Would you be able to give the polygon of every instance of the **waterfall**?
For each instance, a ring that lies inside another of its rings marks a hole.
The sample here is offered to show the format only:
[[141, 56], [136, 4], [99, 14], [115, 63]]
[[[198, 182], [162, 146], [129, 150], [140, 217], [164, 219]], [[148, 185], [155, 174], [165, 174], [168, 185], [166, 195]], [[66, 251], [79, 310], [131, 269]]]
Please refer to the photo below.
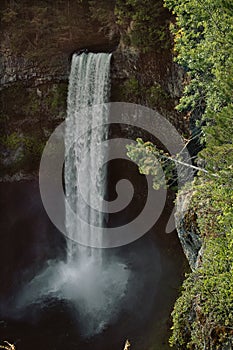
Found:
[[[84, 337], [89, 337], [101, 332], [112, 322], [116, 319], [120, 309], [120, 305], [125, 296], [130, 273], [125, 264], [117, 256], [105, 254], [105, 250], [92, 247], [101, 247], [101, 228], [97, 238], [95, 232], [96, 227], [103, 227], [104, 220], [103, 199], [106, 187], [106, 171], [102, 166], [107, 150], [106, 143], [102, 142], [107, 136], [107, 128], [103, 124], [108, 121], [108, 112], [105, 104], [108, 100], [110, 81], [109, 77], [111, 54], [100, 53], [96, 54], [91, 53], [78, 55], [73, 55], [69, 82], [67, 114], [65, 136], [65, 165], [64, 169], [65, 189], [67, 200], [66, 209], [66, 227], [71, 239], [67, 239], [67, 261], [56, 259], [48, 262], [47, 267], [32, 279], [23, 291], [17, 301], [18, 308], [24, 308], [36, 301], [48, 298], [54, 298], [72, 303], [73, 310], [78, 320], [78, 328]], [[83, 234], [86, 238], [87, 246], [82, 246], [76, 242], [83, 241]], [[71, 217], [68, 210], [67, 206], [71, 206], [76, 215]], [[83, 225], [87, 222], [93, 225]]]
[[[70, 237], [76, 242], [80, 241], [79, 237], [86, 235], [90, 247], [94, 246], [97, 239], [101, 241], [101, 236], [96, 237], [95, 232], [95, 226], [103, 227], [103, 198], [105, 191], [106, 170], [100, 171], [99, 166], [103, 161], [106, 151], [106, 147], [102, 142], [106, 135], [107, 130], [104, 124], [108, 119], [108, 114], [105, 110], [103, 104], [108, 102], [109, 89], [110, 83], [109, 78], [111, 54], [103, 53], [93, 54], [95, 53], [83, 53], [80, 55], [73, 54], [69, 83], [65, 141], [66, 156], [65, 167], [65, 186], [68, 203], [76, 214], [76, 222], [69, 215], [69, 210], [66, 211], [66, 227]], [[69, 245], [68, 258], [72, 260], [75, 254], [79, 254], [82, 248], [78, 247], [78, 253], [72, 241]], [[88, 230], [83, 227], [81, 219], [89, 223]], [[82, 135], [77, 140], [77, 135], [82, 130], [89, 130]], [[97, 124], [101, 126], [97, 129], [92, 126]], [[93, 255], [93, 250], [89, 249], [89, 254]], [[87, 249], [82, 249], [86, 251], [82, 254], [87, 254]]]
[[[101, 246], [101, 231], [96, 236], [95, 227], [103, 227], [104, 221], [104, 211], [103, 202], [106, 186], [106, 170], [101, 168], [107, 151], [105, 140], [107, 135], [107, 128], [104, 124], [108, 122], [108, 111], [105, 103], [108, 102], [110, 82], [110, 66], [111, 54], [101, 53], [84, 53], [80, 55], [73, 54], [69, 83], [65, 141], [65, 186], [67, 202], [66, 206], [71, 206], [76, 215], [75, 221], [70, 215], [70, 211], [66, 209], [66, 227], [70, 238], [68, 242], [68, 257], [66, 265], [60, 265], [60, 276], [62, 295], [76, 305], [82, 321], [82, 329], [85, 335], [89, 336], [102, 331], [109, 321], [114, 319], [118, 312], [118, 306], [124, 295], [128, 279], [128, 271], [123, 263], [118, 261], [113, 256], [106, 262], [103, 258], [103, 249], [97, 249], [92, 247]], [[74, 242], [83, 242], [82, 235], [87, 236], [88, 248]], [[89, 223], [90, 225], [83, 224], [82, 220]]]

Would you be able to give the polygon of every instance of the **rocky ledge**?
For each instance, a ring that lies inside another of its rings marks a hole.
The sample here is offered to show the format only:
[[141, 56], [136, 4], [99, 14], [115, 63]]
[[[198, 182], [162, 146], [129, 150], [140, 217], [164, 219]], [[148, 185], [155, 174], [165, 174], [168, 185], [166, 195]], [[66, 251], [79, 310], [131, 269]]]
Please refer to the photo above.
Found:
[[176, 227], [181, 244], [190, 266], [193, 271], [198, 267], [201, 261], [202, 251], [203, 253], [202, 240], [198, 228], [196, 220], [196, 215], [190, 203], [191, 199], [193, 195], [193, 190], [192, 189], [188, 190], [180, 191], [177, 196], [176, 201], [176, 210], [175, 217]]

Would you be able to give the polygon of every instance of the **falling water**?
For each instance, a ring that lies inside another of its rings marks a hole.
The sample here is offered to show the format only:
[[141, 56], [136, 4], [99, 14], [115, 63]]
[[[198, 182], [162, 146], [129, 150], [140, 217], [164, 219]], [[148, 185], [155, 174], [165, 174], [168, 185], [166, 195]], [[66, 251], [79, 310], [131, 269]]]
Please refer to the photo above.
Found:
[[[128, 279], [128, 273], [124, 264], [113, 259], [103, 264], [103, 251], [92, 247], [101, 246], [101, 233], [97, 236], [95, 232], [96, 226], [103, 227], [104, 221], [104, 211], [103, 202], [106, 186], [106, 170], [101, 167], [107, 151], [106, 144], [103, 142], [107, 135], [107, 128], [104, 124], [108, 122], [108, 112], [105, 104], [108, 100], [110, 82], [109, 78], [111, 54], [101, 53], [95, 54], [91, 53], [87, 54], [73, 55], [69, 84], [65, 142], [66, 157], [65, 166], [65, 183], [67, 203], [76, 213], [75, 218], [70, 216], [70, 211], [66, 209], [66, 226], [70, 239], [68, 243], [68, 263], [59, 270], [63, 280], [62, 292], [65, 297], [76, 303], [84, 325], [83, 331], [88, 335], [100, 332], [117, 313], [120, 300], [124, 295]], [[83, 234], [87, 237], [88, 247], [84, 247], [76, 243], [82, 241]], [[85, 225], [83, 221], [89, 223]]]
[[[101, 236], [96, 237], [95, 230], [95, 226], [103, 227], [103, 198], [105, 190], [106, 171], [100, 171], [99, 167], [103, 162], [104, 157], [107, 150], [103, 142], [102, 143], [107, 131], [104, 125], [107, 122], [108, 114], [103, 104], [108, 102], [109, 86], [109, 77], [111, 54], [103, 53], [96, 54], [92, 53], [88, 54], [84, 53], [80, 55], [73, 54], [69, 84], [65, 142], [66, 153], [65, 172], [65, 183], [67, 200], [69, 204], [76, 213], [76, 221], [71, 218], [68, 209], [66, 216], [66, 225], [69, 236], [76, 242], [80, 242], [81, 235], [86, 235], [90, 248], [95, 245], [96, 240], [101, 240]], [[72, 260], [77, 252], [75, 245], [71, 243], [69, 249], [68, 258]], [[84, 134], [78, 138], [76, 137], [81, 130], [85, 130]], [[89, 223], [87, 232], [86, 225], [81, 224], [83, 220]], [[79, 258], [88, 253], [86, 249], [83, 254], [82, 252]], [[96, 129], [92, 125], [101, 125]], [[93, 255], [93, 250], [89, 250], [89, 254]], [[81, 249], [79, 246], [79, 254]]]
[[[91, 53], [78, 55], [73, 54], [69, 84], [65, 142], [65, 185], [67, 204], [74, 210], [76, 219], [66, 210], [66, 225], [70, 238], [67, 242], [68, 249], [67, 254], [67, 261], [48, 261], [46, 269], [32, 279], [17, 299], [17, 307], [21, 308], [47, 298], [54, 298], [71, 302], [79, 320], [79, 328], [84, 336], [91, 336], [102, 331], [111, 322], [117, 317], [120, 309], [119, 305], [125, 297], [130, 273], [125, 264], [116, 256], [107, 257], [103, 253], [103, 249], [97, 249], [92, 247], [101, 246], [101, 232], [96, 238], [95, 230], [96, 226], [103, 227], [104, 219], [103, 201], [106, 185], [106, 171], [102, 166], [107, 151], [104, 140], [107, 135], [107, 129], [104, 125], [108, 120], [108, 112], [105, 104], [108, 100], [110, 81], [109, 77], [111, 54], [100, 53], [96, 54]], [[86, 238], [87, 248], [77, 243], [82, 240], [84, 234]], [[82, 223], [87, 222], [92, 225], [86, 225]]]

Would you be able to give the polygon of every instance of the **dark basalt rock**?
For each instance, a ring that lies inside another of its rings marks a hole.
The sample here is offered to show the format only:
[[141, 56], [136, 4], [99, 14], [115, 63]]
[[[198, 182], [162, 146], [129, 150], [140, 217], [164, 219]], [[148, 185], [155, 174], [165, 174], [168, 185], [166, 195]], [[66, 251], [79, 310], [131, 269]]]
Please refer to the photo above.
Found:
[[201, 261], [202, 251], [202, 242], [197, 225], [195, 212], [194, 214], [193, 209], [189, 204], [193, 194], [193, 190], [183, 191], [179, 192], [176, 201], [176, 210], [175, 219], [177, 232], [184, 252], [186, 256], [189, 263], [190, 267], [193, 271], [198, 267]]

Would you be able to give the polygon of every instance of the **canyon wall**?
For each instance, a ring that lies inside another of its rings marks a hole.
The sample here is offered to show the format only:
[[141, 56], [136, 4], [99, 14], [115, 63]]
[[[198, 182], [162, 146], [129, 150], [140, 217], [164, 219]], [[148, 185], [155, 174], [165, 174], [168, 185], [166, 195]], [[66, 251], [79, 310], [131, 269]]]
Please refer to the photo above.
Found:
[[[121, 101], [137, 103], [156, 109], [173, 123], [179, 131], [189, 133], [188, 118], [174, 110], [174, 106], [177, 104], [183, 88], [184, 73], [173, 61], [171, 46], [159, 43], [150, 48], [135, 45], [130, 42], [125, 43], [125, 34], [129, 36], [132, 31], [133, 21], [125, 15], [124, 23], [116, 16], [116, 1], [62, 1], [51, 4], [42, 1], [40, 5], [32, 5], [28, 0], [24, 0], [18, 5], [14, 2], [10, 3], [6, 1], [1, 4], [0, 8], [2, 15], [0, 57], [0, 102], [1, 108], [0, 123], [1, 129], [0, 142], [1, 156], [0, 160], [1, 168], [0, 181], [18, 180], [37, 175], [40, 156], [46, 141], [56, 126], [64, 120], [66, 113], [66, 98], [71, 56], [75, 52], [85, 49], [94, 52], [113, 52], [111, 75], [112, 86], [111, 95], [111, 101]], [[162, 11], [160, 20], [165, 31], [171, 18], [169, 13]], [[171, 40], [167, 36], [164, 42]], [[162, 4], [158, 1], [158, 8]]]

